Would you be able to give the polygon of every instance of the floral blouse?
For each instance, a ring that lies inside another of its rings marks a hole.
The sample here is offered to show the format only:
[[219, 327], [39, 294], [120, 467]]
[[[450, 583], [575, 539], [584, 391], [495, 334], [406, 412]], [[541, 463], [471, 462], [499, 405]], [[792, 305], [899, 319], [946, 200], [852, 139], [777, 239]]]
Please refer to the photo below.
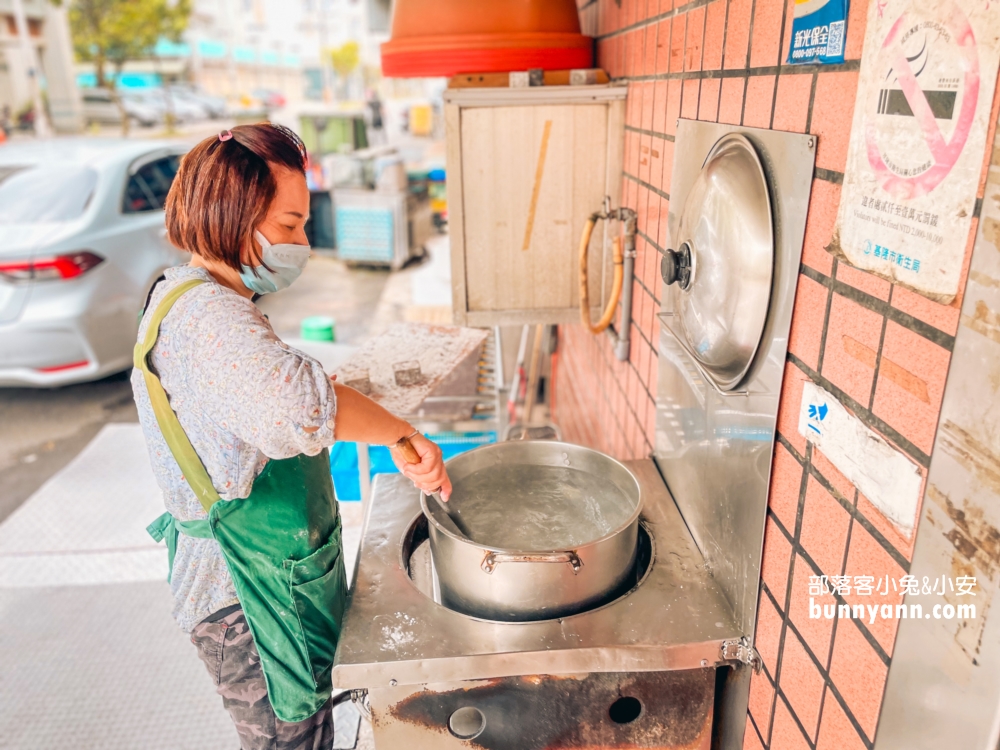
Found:
[[[334, 443], [335, 395], [333, 385], [318, 361], [280, 341], [259, 309], [249, 300], [216, 283], [205, 269], [183, 266], [166, 270], [166, 279], [157, 285], [139, 327], [138, 340], [144, 339], [150, 315], [169, 289], [196, 277], [207, 281], [182, 295], [164, 319], [150, 361], [181, 424], [223, 500], [248, 497], [254, 481], [269, 459], [282, 459], [301, 454], [314, 455]], [[186, 632], [214, 612], [239, 602], [220, 547], [216, 541], [179, 535], [171, 579], [175, 619]], [[179, 520], [203, 519], [208, 516], [181, 473], [157, 425], [141, 371], [133, 370], [131, 381], [155, 476], [163, 494], [166, 510]]]

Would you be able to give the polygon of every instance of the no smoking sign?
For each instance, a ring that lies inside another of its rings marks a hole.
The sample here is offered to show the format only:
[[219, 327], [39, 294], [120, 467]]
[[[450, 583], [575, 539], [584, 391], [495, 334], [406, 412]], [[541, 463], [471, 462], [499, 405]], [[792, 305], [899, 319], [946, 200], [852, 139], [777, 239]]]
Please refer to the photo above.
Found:
[[957, 292], [986, 144], [990, 109], [1000, 56], [1000, 5], [960, 0], [917, 2], [876, 0], [870, 7], [845, 179], [834, 240], [829, 249], [846, 261], [904, 285], [943, 303], [951, 302]]

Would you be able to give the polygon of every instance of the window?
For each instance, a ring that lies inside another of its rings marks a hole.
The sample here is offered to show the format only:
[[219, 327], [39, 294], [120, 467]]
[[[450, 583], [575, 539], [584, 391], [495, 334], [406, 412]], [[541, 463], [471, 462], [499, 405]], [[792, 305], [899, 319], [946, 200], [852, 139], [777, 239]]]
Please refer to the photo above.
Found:
[[80, 217], [89, 204], [98, 180], [98, 173], [90, 167], [58, 164], [23, 167], [0, 167], [0, 225], [49, 223], [70, 221]]
[[123, 213], [137, 213], [162, 209], [165, 203], [166, 197], [179, 166], [181, 157], [177, 154], [150, 162], [145, 165], [129, 178], [124, 197], [122, 209]]

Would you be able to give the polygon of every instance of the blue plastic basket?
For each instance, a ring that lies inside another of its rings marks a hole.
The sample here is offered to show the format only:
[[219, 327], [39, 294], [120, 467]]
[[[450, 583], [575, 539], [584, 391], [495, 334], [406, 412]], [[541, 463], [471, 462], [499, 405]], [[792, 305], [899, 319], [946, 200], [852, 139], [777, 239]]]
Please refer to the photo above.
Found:
[[392, 209], [375, 207], [371, 208], [347, 206], [337, 206], [336, 213], [337, 245], [339, 257], [345, 260], [379, 262], [390, 263], [394, 257], [394, 224]]
[[[337, 442], [330, 450], [331, 471], [338, 500], [346, 502], [362, 500], [358, 464], [357, 444], [353, 442]], [[427, 437], [440, 446], [445, 460], [482, 445], [494, 443], [498, 440], [494, 431], [486, 432], [448, 432], [427, 434]], [[370, 477], [382, 473], [397, 473], [388, 448], [383, 446], [369, 446]]]

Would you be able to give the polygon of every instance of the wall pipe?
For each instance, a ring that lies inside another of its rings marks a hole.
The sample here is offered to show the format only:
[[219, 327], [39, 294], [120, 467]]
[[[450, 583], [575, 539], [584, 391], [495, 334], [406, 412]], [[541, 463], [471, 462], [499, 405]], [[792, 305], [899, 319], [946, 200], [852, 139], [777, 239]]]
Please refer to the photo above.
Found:
[[[593, 213], [588, 219], [581, 238], [579, 254], [580, 262], [580, 299], [581, 319], [585, 328], [596, 335], [605, 330], [613, 340], [615, 356], [620, 361], [625, 361], [629, 358], [632, 311], [632, 287], [636, 254], [635, 241], [637, 226], [637, 216], [634, 210], [623, 207], [619, 209]], [[592, 323], [590, 317], [588, 266], [589, 244], [593, 229], [600, 220], [617, 220], [625, 225], [624, 242], [616, 236], [613, 241], [614, 255], [614, 277], [611, 294], [601, 319], [597, 324]], [[622, 306], [619, 329], [615, 330], [612, 321], [619, 302]]]
[[624, 249], [623, 284], [621, 300], [621, 313], [618, 332], [613, 325], [608, 327], [607, 332], [614, 343], [614, 351], [617, 361], [628, 361], [630, 352], [630, 339], [632, 316], [633, 284], [636, 253], [637, 213], [632, 209], [623, 207], [610, 214], [617, 214], [617, 218], [625, 223]]

